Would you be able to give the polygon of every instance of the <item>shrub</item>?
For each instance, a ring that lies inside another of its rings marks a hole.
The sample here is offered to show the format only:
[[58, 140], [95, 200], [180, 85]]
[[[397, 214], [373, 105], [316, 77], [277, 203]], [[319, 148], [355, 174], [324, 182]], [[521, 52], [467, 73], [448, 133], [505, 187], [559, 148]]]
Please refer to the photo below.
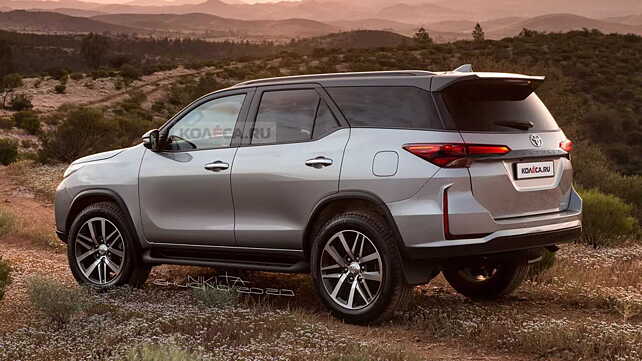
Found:
[[54, 87], [54, 92], [58, 94], [64, 94], [66, 91], [66, 85], [62, 84], [59, 84]]
[[0, 163], [4, 165], [10, 164], [16, 161], [18, 154], [18, 143], [14, 140], [4, 138], [6, 139], [0, 139]]
[[33, 107], [30, 97], [24, 94], [18, 94], [13, 97], [10, 108], [15, 111], [19, 111], [32, 109]]
[[580, 190], [583, 201], [583, 230], [582, 241], [595, 247], [616, 245], [639, 230], [639, 225], [637, 221], [632, 215], [633, 207], [617, 197], [612, 195], [603, 193], [595, 189]]
[[15, 113], [13, 118], [14, 122], [17, 127], [26, 130], [30, 134], [37, 134], [40, 130], [41, 125], [40, 120], [38, 116], [35, 112], [31, 111], [22, 111]]
[[70, 73], [70, 78], [77, 81], [82, 79], [84, 78], [84, 74], [83, 73], [75, 72], [71, 74]]
[[114, 148], [116, 141], [117, 126], [111, 120], [106, 118], [102, 110], [90, 108], [75, 108], [61, 114], [63, 118], [59, 125], [53, 132], [45, 134], [41, 133], [40, 138], [42, 147], [39, 153], [41, 161], [47, 161], [52, 160], [64, 162], [70, 162], [80, 157]]
[[11, 282], [11, 277], [10, 275], [11, 269], [8, 263], [0, 258], [0, 302], [4, 297], [5, 291]]
[[204, 304], [209, 307], [221, 307], [234, 305], [238, 303], [238, 293], [234, 290], [221, 290], [216, 288], [208, 287], [203, 287], [193, 290], [193, 295], [196, 299]]
[[201, 359], [198, 356], [183, 350], [176, 346], [166, 345], [148, 345], [143, 345], [131, 350], [130, 351], [125, 359], [127, 361], [197, 361]]
[[3, 208], [0, 208], [0, 238], [10, 233], [14, 229], [16, 221], [15, 215], [9, 211]]
[[27, 283], [27, 292], [31, 301], [35, 307], [51, 320], [60, 326], [68, 322], [72, 316], [83, 309], [85, 304], [85, 295], [83, 290], [75, 288], [68, 288], [61, 284], [55, 281], [38, 277], [33, 277]]
[[0, 129], [10, 129], [14, 127], [15, 125], [15, 121], [14, 123], [13, 118], [7, 117], [0, 117]]

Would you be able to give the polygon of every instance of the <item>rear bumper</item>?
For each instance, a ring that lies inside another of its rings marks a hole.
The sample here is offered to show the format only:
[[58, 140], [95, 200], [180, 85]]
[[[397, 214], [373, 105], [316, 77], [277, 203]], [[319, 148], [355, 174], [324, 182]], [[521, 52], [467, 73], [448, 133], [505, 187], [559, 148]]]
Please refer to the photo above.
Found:
[[582, 228], [580, 220], [561, 225], [559, 224], [546, 227], [535, 227], [531, 229], [523, 229], [497, 232], [486, 237], [477, 239], [435, 242], [428, 245], [408, 247], [404, 249], [406, 256], [411, 259], [444, 259], [482, 255], [497, 254], [544, 247], [571, 242], [578, 239], [581, 234]]

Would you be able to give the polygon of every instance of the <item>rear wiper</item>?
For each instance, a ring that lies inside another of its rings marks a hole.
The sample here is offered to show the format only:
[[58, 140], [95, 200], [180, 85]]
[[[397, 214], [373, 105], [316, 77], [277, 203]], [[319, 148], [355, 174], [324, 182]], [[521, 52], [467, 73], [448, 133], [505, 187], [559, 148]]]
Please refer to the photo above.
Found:
[[521, 130], [527, 130], [534, 127], [534, 123], [531, 121], [495, 121], [494, 124], [502, 126], [509, 127]]

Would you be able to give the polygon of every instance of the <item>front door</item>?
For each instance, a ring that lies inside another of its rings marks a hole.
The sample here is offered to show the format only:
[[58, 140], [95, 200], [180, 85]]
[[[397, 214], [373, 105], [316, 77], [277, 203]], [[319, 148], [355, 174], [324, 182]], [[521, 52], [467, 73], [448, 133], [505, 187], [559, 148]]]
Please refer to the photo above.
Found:
[[339, 176], [344, 150], [349, 137], [350, 129], [337, 120], [338, 112], [322, 89], [313, 85], [301, 85], [296, 88], [286, 87], [266, 87], [256, 92], [248, 120], [249, 135], [237, 152], [232, 171], [232, 186], [236, 215], [236, 238], [239, 246], [245, 247], [299, 250], [307, 221], [316, 204], [324, 197], [338, 191]]
[[152, 243], [235, 246], [234, 227], [234, 210], [230, 185], [230, 174], [237, 148], [235, 137], [247, 111], [251, 96], [247, 91], [237, 91], [230, 93], [218, 94], [198, 102], [179, 115], [177, 119], [161, 130], [162, 135], [166, 142], [160, 152], [146, 151], [141, 166], [139, 180], [142, 224], [146, 239]]

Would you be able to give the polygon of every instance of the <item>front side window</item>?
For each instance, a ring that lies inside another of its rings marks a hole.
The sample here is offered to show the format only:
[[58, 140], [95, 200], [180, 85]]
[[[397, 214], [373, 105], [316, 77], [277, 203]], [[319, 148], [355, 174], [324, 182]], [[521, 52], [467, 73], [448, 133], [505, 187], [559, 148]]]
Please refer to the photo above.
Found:
[[253, 132], [251, 144], [277, 144], [308, 141], [326, 134], [332, 129], [338, 127], [338, 123], [323, 100], [314, 89], [296, 89], [298, 90], [268, 91], [263, 93], [257, 114]]
[[239, 94], [216, 99], [207, 102], [200, 105], [185, 115], [175, 124], [172, 127], [168, 133], [167, 142], [167, 149], [177, 151], [224, 148], [230, 146], [236, 124], [245, 98], [245, 94]]

